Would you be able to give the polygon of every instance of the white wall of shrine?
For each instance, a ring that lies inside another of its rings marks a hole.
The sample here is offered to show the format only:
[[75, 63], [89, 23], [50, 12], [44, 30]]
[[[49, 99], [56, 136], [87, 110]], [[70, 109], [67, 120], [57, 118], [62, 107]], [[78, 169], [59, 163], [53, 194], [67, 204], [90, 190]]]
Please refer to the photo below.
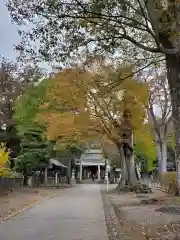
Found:
[[79, 165], [79, 179], [82, 180], [83, 168], [84, 167], [97, 166], [98, 172], [97, 170], [98, 176], [98, 180], [102, 179], [101, 178], [100, 174], [101, 172], [101, 166], [105, 166], [105, 158], [103, 157], [103, 153], [101, 149], [88, 149], [83, 153], [82, 154], [79, 160], [79, 161], [76, 162], [76, 165]]

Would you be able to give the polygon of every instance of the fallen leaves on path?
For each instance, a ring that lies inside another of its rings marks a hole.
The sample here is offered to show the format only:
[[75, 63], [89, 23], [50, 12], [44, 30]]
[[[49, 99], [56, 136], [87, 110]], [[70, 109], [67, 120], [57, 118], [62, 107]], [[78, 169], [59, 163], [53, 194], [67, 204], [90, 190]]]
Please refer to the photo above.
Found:
[[58, 190], [53, 188], [51, 188], [45, 189], [47, 188], [33, 189], [24, 188], [18, 191], [10, 192], [8, 194], [0, 195], [0, 223], [2, 223], [7, 220], [21, 214], [28, 209], [41, 202], [42, 200], [50, 198], [54, 196]]
[[[109, 195], [115, 211], [120, 225], [120, 230], [123, 234], [125, 239], [132, 240], [130, 239], [135, 239], [142, 240], [140, 239], [163, 240], [167, 239], [170, 240], [175, 240], [180, 239], [180, 199], [176, 197], [172, 196], [166, 196], [154, 197], [152, 194], [151, 199], [145, 198], [143, 202], [140, 197], [139, 202], [135, 200], [136, 196], [131, 195], [123, 196], [111, 196]], [[126, 203], [129, 202], [129, 205]]]

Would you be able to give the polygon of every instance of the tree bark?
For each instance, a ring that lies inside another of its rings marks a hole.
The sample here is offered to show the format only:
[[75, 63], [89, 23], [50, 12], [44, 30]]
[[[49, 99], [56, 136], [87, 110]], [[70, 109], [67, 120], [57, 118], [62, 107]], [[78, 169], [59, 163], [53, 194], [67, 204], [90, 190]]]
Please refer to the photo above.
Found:
[[[127, 179], [127, 170], [126, 166], [125, 157], [123, 153], [121, 155], [121, 178], [118, 184], [118, 187], [119, 189], [123, 189], [125, 186], [125, 182]], [[122, 153], [122, 150], [121, 151]]]
[[123, 189], [125, 186], [125, 182], [127, 182], [127, 185], [131, 186], [136, 184], [137, 182], [137, 177], [135, 171], [134, 154], [132, 153], [129, 157], [125, 156], [123, 149], [122, 144], [116, 144], [116, 145], [118, 148], [121, 159], [121, 178], [119, 183], [118, 184], [117, 188], [119, 189]]
[[47, 186], [48, 178], [48, 169], [49, 168], [45, 167], [44, 179], [44, 183], [46, 187]]
[[67, 172], [68, 182], [70, 185], [72, 171], [72, 160], [71, 156], [69, 156], [68, 163], [68, 171]]
[[162, 174], [166, 172], [167, 172], [167, 147], [166, 140], [163, 141], [157, 142], [156, 143], [156, 147], [158, 159], [159, 171], [160, 174]]
[[167, 145], [165, 139], [161, 144], [161, 152], [162, 156], [160, 166], [160, 172], [163, 173], [167, 172]]
[[117, 189], [119, 190], [124, 188], [125, 186], [125, 182], [127, 178], [127, 172], [125, 158], [122, 146], [123, 145], [119, 143], [115, 143], [119, 152], [120, 158], [120, 163], [121, 173], [121, 177], [119, 183], [118, 182]]
[[137, 184], [138, 181], [137, 178], [135, 170], [134, 155], [133, 153], [132, 155], [128, 157], [126, 161], [128, 176], [128, 185], [133, 185]]
[[[167, 171], [167, 151], [166, 136], [165, 125], [164, 126], [162, 130], [162, 126], [158, 126], [154, 120], [155, 116], [153, 118], [153, 114], [155, 114], [150, 110], [148, 110], [148, 122], [153, 126], [152, 129], [153, 137], [155, 142], [157, 155], [158, 160], [158, 164], [159, 168], [158, 167], [159, 173], [163, 173]], [[164, 124], [168, 124], [166, 123], [165, 123]]]
[[178, 189], [179, 194], [180, 192], [180, 57], [175, 55], [166, 55], [166, 59], [167, 71], [168, 81], [170, 89], [172, 105], [172, 113], [174, 126], [175, 132], [175, 145], [176, 163], [176, 173], [177, 171], [176, 178]]
[[23, 172], [23, 178], [24, 176], [23, 182], [23, 186], [28, 186], [28, 177], [26, 173], [27, 172]]
[[[127, 162], [128, 176], [128, 184], [131, 185], [135, 185], [137, 182], [137, 178], [135, 170], [134, 154], [132, 151], [132, 154], [127, 158]], [[131, 146], [133, 150], [134, 141], [133, 136], [133, 132], [131, 135]]]

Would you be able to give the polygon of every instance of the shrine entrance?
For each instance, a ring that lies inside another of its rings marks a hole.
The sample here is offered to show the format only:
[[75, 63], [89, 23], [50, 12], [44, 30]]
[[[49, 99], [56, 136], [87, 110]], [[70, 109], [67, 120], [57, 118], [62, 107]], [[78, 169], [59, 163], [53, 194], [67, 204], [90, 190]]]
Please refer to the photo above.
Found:
[[95, 175], [95, 179], [99, 180], [97, 181], [104, 180], [105, 174], [105, 159], [103, 156], [102, 150], [100, 149], [88, 149], [84, 151], [81, 156], [78, 163], [77, 162], [78, 168], [78, 173], [77, 175], [80, 181], [83, 179], [87, 178], [91, 178], [93, 173]]

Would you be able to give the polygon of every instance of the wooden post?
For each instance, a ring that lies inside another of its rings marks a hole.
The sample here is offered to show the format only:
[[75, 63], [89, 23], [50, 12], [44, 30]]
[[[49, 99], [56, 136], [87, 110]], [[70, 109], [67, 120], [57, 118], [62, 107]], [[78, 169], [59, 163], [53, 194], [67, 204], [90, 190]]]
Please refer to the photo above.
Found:
[[47, 186], [48, 178], [48, 167], [45, 167], [45, 175], [44, 182], [45, 186]]
[[82, 161], [80, 161], [80, 181], [82, 181]]
[[98, 181], [102, 180], [101, 179], [100, 174], [100, 162], [98, 165]]

